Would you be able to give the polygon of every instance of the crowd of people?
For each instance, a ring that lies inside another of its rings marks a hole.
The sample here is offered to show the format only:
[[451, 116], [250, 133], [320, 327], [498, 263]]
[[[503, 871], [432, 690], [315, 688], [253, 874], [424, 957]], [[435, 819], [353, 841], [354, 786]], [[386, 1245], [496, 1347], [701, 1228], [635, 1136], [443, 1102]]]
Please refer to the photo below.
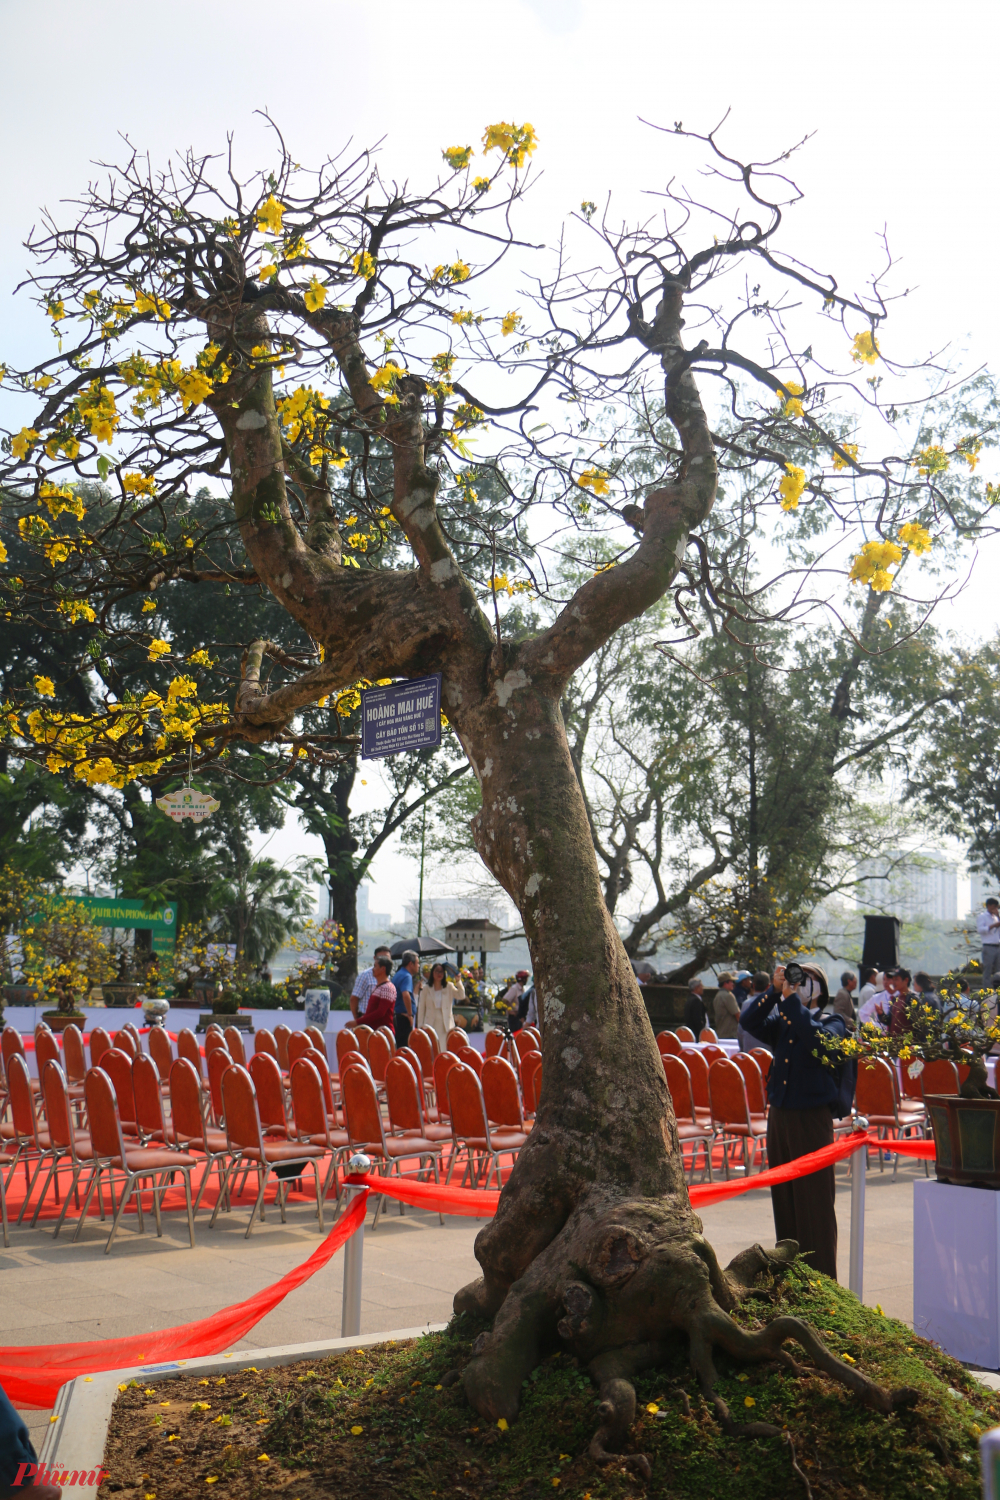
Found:
[[460, 976], [449, 973], [449, 966], [439, 960], [432, 963], [426, 975], [421, 972], [418, 953], [408, 949], [401, 954], [396, 972], [392, 973], [392, 958], [388, 946], [375, 948], [372, 965], [359, 973], [355, 980], [349, 1002], [352, 1014], [349, 1028], [364, 1024], [377, 1028], [383, 1025], [392, 1025], [397, 1047], [405, 1046], [414, 1025], [432, 1025], [442, 1039], [455, 1026], [454, 1004], [465, 1000], [465, 989]]

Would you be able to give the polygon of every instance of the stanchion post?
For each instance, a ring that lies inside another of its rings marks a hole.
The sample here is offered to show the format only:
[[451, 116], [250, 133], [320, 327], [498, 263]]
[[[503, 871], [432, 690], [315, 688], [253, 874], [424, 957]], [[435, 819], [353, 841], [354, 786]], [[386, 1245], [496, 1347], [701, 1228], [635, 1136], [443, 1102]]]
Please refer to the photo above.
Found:
[[[864, 1238], [865, 1195], [868, 1147], [866, 1143], [854, 1152], [851, 1159], [851, 1212], [849, 1278], [849, 1287], [859, 1300], [863, 1300]], [[859, 1118], [858, 1127], [868, 1132], [868, 1120]]]
[[[346, 1242], [344, 1252], [342, 1318], [341, 1337], [357, 1336], [361, 1330], [361, 1301], [363, 1262], [364, 1218], [355, 1232]], [[359, 1153], [352, 1156], [348, 1163], [349, 1175], [346, 1180], [344, 1189], [347, 1200], [345, 1207], [349, 1207], [358, 1194], [368, 1191], [364, 1185], [351, 1183], [351, 1178], [367, 1175], [371, 1169], [371, 1159]]]

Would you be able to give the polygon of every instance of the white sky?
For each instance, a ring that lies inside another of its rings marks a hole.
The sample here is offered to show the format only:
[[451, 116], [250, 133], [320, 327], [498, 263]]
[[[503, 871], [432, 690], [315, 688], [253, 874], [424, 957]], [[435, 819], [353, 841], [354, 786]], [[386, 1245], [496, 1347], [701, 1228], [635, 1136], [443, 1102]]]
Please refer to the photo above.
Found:
[[[383, 0], [376, 6], [305, 0], [285, 9], [268, 0], [145, 0], [142, 5], [115, 0], [0, 0], [0, 55], [4, 60], [3, 212], [0, 216], [0, 358], [26, 363], [48, 329], [24, 300], [8, 301], [26, 259], [20, 245], [42, 205], [75, 195], [91, 173], [90, 162], [121, 155], [120, 132], [161, 162], [178, 147], [219, 150], [232, 129], [244, 164], [263, 164], [268, 140], [254, 109], [268, 107], [297, 159], [307, 164], [353, 140], [361, 146], [386, 135], [385, 161], [400, 177], [432, 175], [445, 145], [477, 143], [486, 124], [501, 118], [534, 123], [542, 143], [535, 159], [545, 178], [529, 197], [530, 233], [553, 244], [561, 215], [610, 191], [623, 216], [644, 215], [641, 190], [660, 188], [672, 173], [671, 141], [644, 128], [637, 118], [707, 130], [732, 109], [727, 138], [734, 150], [762, 159], [816, 131], [794, 169], [807, 201], [792, 211], [797, 254], [835, 272], [844, 289], [860, 289], [879, 256], [877, 237], [884, 225], [912, 297], [895, 310], [884, 340], [913, 360], [950, 343], [967, 367], [996, 362], [1000, 300], [996, 296], [997, 138], [995, 123], [996, 6], [971, 0], [947, 8], [921, 0], [851, 0], [778, 8], [721, 0], [683, 7], [663, 0], [510, 0], [503, 6]], [[938, 622], [965, 635], [990, 633], [1000, 620], [995, 541], [985, 547], [967, 591]], [[412, 865], [389, 850], [376, 863], [372, 908], [398, 911], [417, 886]], [[302, 852], [303, 837], [291, 827], [268, 847], [281, 858]], [[373, 798], [379, 776], [365, 773]]]

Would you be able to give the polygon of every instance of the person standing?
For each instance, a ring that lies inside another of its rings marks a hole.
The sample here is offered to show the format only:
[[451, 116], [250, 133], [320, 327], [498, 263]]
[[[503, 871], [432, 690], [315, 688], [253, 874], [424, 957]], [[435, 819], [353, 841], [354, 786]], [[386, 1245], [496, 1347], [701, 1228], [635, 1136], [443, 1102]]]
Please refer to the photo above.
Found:
[[[837, 1103], [838, 1086], [833, 1070], [824, 1064], [823, 1033], [842, 1039], [847, 1035], [844, 1018], [834, 1013], [822, 1022], [810, 1007], [813, 986], [801, 965], [791, 964], [777, 968], [770, 988], [746, 1007], [741, 1018], [744, 1030], [771, 1047], [774, 1057], [767, 1081], [769, 1108], [767, 1131], [768, 1165], [775, 1168], [833, 1143], [833, 1110]], [[776, 1240], [794, 1239], [811, 1267], [837, 1280], [837, 1231], [834, 1170], [833, 1166], [771, 1188]]]
[[918, 992], [921, 1003], [926, 1006], [930, 1006], [939, 1012], [942, 1008], [940, 998], [936, 991], [933, 978], [923, 971], [917, 971], [914, 975], [914, 983]]
[[[746, 1032], [742, 1025], [742, 1015], [752, 1002], [764, 994], [771, 984], [770, 976], [762, 971], [752, 975], [752, 989], [746, 1000], [741, 1004], [741, 1016], [737, 1034], [741, 1052], [750, 1052], [755, 1044], [756, 1039]], [[766, 1045], [757, 1042], [756, 1045]]]
[[418, 955], [411, 950], [405, 950], [401, 956], [400, 965], [393, 979], [396, 996], [394, 1011], [394, 1024], [395, 1040], [397, 1049], [406, 1046], [414, 1023], [414, 977], [419, 971]]
[[449, 1032], [455, 1027], [453, 1005], [456, 1000], [463, 1001], [465, 997], [464, 987], [460, 979], [453, 983], [449, 979], [445, 964], [439, 961], [432, 965], [429, 978], [423, 983], [419, 993], [419, 1014], [422, 1027], [433, 1027], [438, 1037], [440, 1046], [444, 1049]]
[[704, 984], [699, 978], [693, 978], [688, 982], [689, 994], [685, 1006], [683, 1018], [683, 1024], [691, 1030], [696, 1041], [700, 1039], [701, 1032], [708, 1024], [707, 1009], [704, 1000]]
[[985, 988], [991, 989], [1000, 984], [1000, 902], [995, 898], [987, 898], [984, 909], [977, 918], [977, 930], [981, 939], [982, 975], [982, 982]]
[[521, 1004], [529, 975], [528, 971], [522, 970], [516, 973], [514, 982], [508, 988], [502, 997], [502, 1001], [508, 1008], [508, 1014], [507, 1018], [512, 1030], [518, 1030], [523, 1023], [524, 1013], [527, 1007]]
[[367, 999], [363, 1023], [376, 1029], [384, 1025], [392, 1025], [394, 1017], [396, 1001], [396, 990], [390, 978], [391, 968], [391, 957], [386, 953], [375, 957], [372, 967], [376, 983]]
[[717, 991], [713, 1001], [714, 1019], [714, 1028], [719, 1039], [733, 1039], [737, 1037], [740, 1015], [740, 1005], [735, 993], [736, 976], [729, 972], [723, 972], [719, 977]]
[[842, 1016], [847, 1026], [848, 1031], [853, 1032], [856, 1024], [856, 1018], [853, 997], [853, 993], [857, 986], [857, 976], [851, 971], [845, 971], [841, 977], [841, 987], [834, 998], [833, 1005], [833, 1012]]
[[[366, 1024], [365, 1015], [368, 1000], [377, 983], [373, 966], [359, 973], [354, 982], [349, 1000], [352, 1018], [346, 1025], [352, 1029], [361, 1024]], [[382, 957], [390, 959], [390, 949], [384, 945], [380, 945], [374, 949], [374, 960]]]

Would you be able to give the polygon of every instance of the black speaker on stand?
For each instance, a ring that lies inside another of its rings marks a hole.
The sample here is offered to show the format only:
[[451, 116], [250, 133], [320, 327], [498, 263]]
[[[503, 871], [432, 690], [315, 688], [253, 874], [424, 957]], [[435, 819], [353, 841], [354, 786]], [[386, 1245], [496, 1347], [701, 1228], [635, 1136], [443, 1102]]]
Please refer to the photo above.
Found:
[[900, 920], [896, 917], [867, 915], [864, 917], [865, 929], [862, 964], [883, 971], [899, 966]]

